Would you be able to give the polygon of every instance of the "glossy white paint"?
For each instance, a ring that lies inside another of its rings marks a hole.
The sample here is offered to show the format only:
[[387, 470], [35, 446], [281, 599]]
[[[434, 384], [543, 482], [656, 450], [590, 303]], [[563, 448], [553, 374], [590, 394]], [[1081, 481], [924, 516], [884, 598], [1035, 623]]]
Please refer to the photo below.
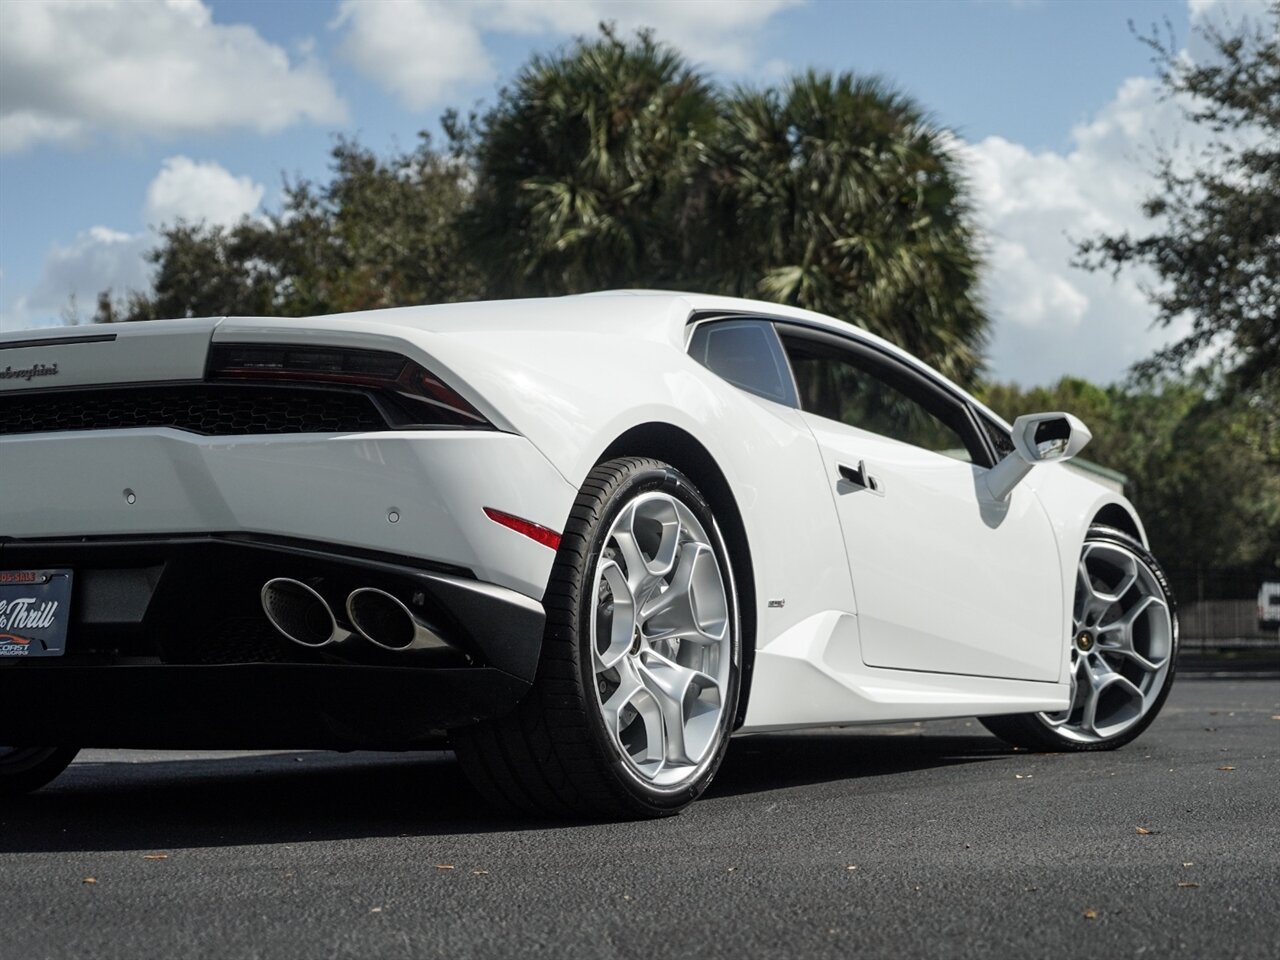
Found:
[[868, 667], [856, 654], [858, 626], [854, 617], [835, 611], [823, 611], [801, 621], [758, 652], [747, 722], [741, 733], [800, 728], [1058, 710], [1068, 704], [1070, 684], [997, 679], [930, 672]]
[[[788, 307], [692, 294], [622, 292], [570, 298], [409, 308], [310, 319], [228, 318], [110, 328], [123, 335], [114, 342], [25, 346], [0, 352], [0, 366], [57, 361], [58, 382], [0, 380], [1, 391], [90, 383], [199, 378], [209, 341], [291, 342], [391, 350], [408, 355], [444, 378], [496, 424], [503, 433], [384, 433], [341, 436], [198, 438], [165, 429], [0, 437], [0, 536], [38, 536], [245, 530], [367, 547], [468, 566], [484, 579], [540, 597], [550, 571], [551, 552], [486, 519], [479, 508], [490, 505], [561, 530], [578, 486], [606, 449], [630, 428], [659, 422], [685, 431], [706, 449], [728, 481], [747, 532], [757, 604], [756, 665], [745, 732], [791, 726], [1059, 709], [1066, 704], [1067, 635], [1076, 561], [1089, 522], [1104, 505], [1131, 506], [1096, 483], [1051, 464], [1036, 466], [1017, 488], [1004, 513], [977, 498], [975, 468], [953, 462], [939, 466], [883, 438], [863, 439], [886, 487], [880, 502], [837, 510], [841, 496], [819, 441], [836, 445], [797, 410], [744, 394], [684, 355], [687, 322], [698, 311], [777, 317], [870, 342], [944, 384], [942, 378], [893, 346], [840, 321]], [[914, 566], [913, 578], [874, 568], [876, 557]], [[852, 573], [840, 520], [843, 512], [855, 557]], [[140, 493], [129, 510], [120, 494], [126, 486]], [[0, 343], [53, 335], [6, 334]], [[403, 520], [386, 521], [393, 505]]]
[[577, 493], [524, 438], [493, 432], [385, 432], [345, 435], [202, 437], [169, 428], [18, 435], [0, 442], [0, 461], [6, 495], [0, 498], [0, 532], [11, 537], [44, 538], [64, 536], [243, 532], [301, 538], [437, 561], [471, 569], [480, 578], [540, 599], [554, 558], [553, 551], [488, 519], [481, 511], [489, 505], [559, 530]]
[[200, 379], [204, 373], [209, 337], [219, 321], [216, 317], [180, 320], [160, 320], [142, 324], [122, 324], [105, 327], [46, 328], [0, 335], [0, 343], [28, 343], [32, 346], [9, 347], [0, 352], [0, 370], [28, 368], [37, 363], [57, 363], [57, 376], [34, 378], [30, 380], [0, 378], [0, 392], [90, 384], [125, 384], [142, 380], [183, 380]]
[[[1056, 681], [1060, 669], [1058, 645], [1064, 613], [1053, 529], [1033, 493], [1016, 489], [1008, 501], [994, 501], [985, 493], [984, 468], [819, 417], [803, 414], [824, 452], [826, 471], [845, 536], [859, 617], [863, 660], [868, 666], [1042, 681]], [[860, 488], [840, 478], [839, 466], [863, 464], [876, 489]]]

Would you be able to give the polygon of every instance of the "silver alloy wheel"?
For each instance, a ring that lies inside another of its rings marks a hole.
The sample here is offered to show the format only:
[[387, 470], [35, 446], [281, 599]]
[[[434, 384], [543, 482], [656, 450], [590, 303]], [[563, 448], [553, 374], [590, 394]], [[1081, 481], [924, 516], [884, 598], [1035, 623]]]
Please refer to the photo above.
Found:
[[648, 788], [678, 790], [699, 777], [715, 755], [720, 738], [733, 657], [733, 630], [724, 576], [707, 532], [687, 505], [666, 493], [650, 492], [629, 501], [610, 526], [594, 575], [590, 634], [596, 697], [605, 725], [629, 772]]
[[1152, 569], [1133, 551], [1121, 545], [1104, 541], [1086, 542], [1078, 566], [1071, 646], [1071, 703], [1064, 712], [1039, 714], [1040, 720], [1066, 738], [1084, 743], [1096, 743], [1117, 737], [1137, 724], [1157, 701], [1169, 675], [1174, 649], [1173, 621], [1164, 589]]

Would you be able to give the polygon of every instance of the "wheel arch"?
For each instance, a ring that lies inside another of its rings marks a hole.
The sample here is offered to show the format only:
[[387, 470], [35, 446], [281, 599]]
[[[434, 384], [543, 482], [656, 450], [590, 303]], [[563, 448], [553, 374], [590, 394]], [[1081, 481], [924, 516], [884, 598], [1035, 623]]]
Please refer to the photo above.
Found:
[[1112, 502], [1104, 505], [1095, 512], [1090, 524], [1100, 524], [1119, 529], [1131, 535], [1145, 546], [1147, 542], [1144, 530], [1135, 513], [1119, 503]]
[[756, 593], [753, 564], [745, 523], [729, 482], [710, 452], [690, 433], [669, 423], [649, 422], [631, 427], [610, 443], [596, 461], [601, 462], [620, 456], [645, 456], [660, 460], [680, 470], [694, 483], [713, 509], [720, 523], [733, 566], [734, 582], [740, 597], [739, 609], [742, 638], [742, 676], [734, 730], [742, 725], [748, 704], [755, 655], [757, 624]]

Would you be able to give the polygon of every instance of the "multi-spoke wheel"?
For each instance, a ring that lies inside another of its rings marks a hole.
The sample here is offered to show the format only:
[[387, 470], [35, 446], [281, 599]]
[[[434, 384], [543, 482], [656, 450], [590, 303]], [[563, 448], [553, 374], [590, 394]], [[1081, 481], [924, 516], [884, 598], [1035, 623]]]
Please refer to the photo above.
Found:
[[657, 491], [639, 495], [627, 503], [612, 523], [595, 574], [595, 612], [590, 622], [596, 695], [607, 730], [631, 772], [644, 783], [659, 787], [680, 787], [695, 779], [719, 742], [733, 657], [727, 590], [716, 552], [704, 527], [692, 510], [673, 494]]
[[74, 748], [50, 747], [0, 747], [0, 796], [15, 796], [31, 792], [43, 786], [55, 778], [72, 762], [78, 751]]
[[1173, 678], [1177, 648], [1177, 619], [1165, 573], [1154, 558], [1140, 543], [1121, 531], [1095, 526], [1084, 543], [1077, 570], [1070, 652], [1071, 697], [1067, 708], [1056, 713], [984, 718], [983, 723], [997, 735], [1014, 744], [1039, 749], [1111, 749], [1131, 741], [1153, 721], [1168, 694]]
[[466, 769], [480, 790], [505, 805], [551, 814], [583, 813], [610, 816], [655, 816], [676, 812], [704, 791], [723, 756], [736, 709], [740, 676], [740, 645], [737, 600], [729, 557], [710, 507], [689, 480], [668, 465], [650, 459], [628, 458], [603, 463], [588, 477], [565, 530], [544, 603], [549, 619], [535, 687], [512, 715], [455, 732], [454, 741]]

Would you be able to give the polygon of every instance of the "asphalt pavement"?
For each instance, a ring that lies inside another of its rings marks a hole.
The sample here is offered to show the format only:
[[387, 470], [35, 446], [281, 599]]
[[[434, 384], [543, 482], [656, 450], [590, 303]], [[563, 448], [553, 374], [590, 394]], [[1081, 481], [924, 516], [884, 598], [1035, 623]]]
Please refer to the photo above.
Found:
[[56, 958], [477, 958], [1026, 957], [1277, 958], [1280, 948], [1280, 679], [1219, 679], [1204, 673], [1180, 677], [1162, 716], [1134, 745], [1105, 754], [1039, 755], [1010, 751], [970, 720], [737, 739], [710, 794], [679, 817], [657, 822], [570, 825], [512, 821], [484, 810], [450, 754], [178, 754], [89, 750], [50, 788], [0, 806], [0, 959]]

